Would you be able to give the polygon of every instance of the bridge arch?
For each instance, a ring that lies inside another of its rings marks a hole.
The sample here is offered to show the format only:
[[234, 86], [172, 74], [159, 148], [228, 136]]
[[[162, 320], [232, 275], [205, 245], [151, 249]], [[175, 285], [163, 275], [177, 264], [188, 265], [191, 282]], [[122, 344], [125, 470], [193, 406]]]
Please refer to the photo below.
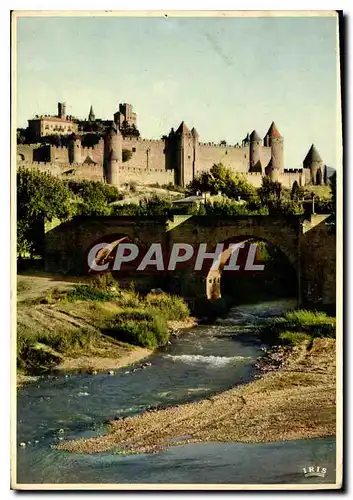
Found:
[[[219, 258], [219, 265], [218, 269], [214, 270], [210, 267], [205, 278], [206, 297], [212, 301], [217, 300], [222, 297], [222, 285], [226, 279], [232, 279], [236, 280], [240, 273], [243, 278], [248, 272], [250, 277], [250, 271], [246, 270], [245, 266], [248, 256], [252, 262], [256, 267], [265, 265], [259, 258], [258, 252], [254, 255], [250, 257], [249, 255], [250, 249], [250, 245], [260, 242], [264, 243], [270, 247], [275, 248], [282, 255], [289, 265], [291, 272], [291, 281], [295, 275], [295, 292], [299, 301], [299, 259], [297, 255], [290, 249], [286, 245], [282, 246], [275, 244], [267, 238], [246, 234], [231, 237], [222, 242], [224, 249]], [[238, 270], [225, 270], [231, 257], [232, 251], [231, 245], [238, 245], [242, 245], [237, 253], [237, 262]], [[262, 271], [260, 268], [256, 271], [251, 272], [261, 275]]]

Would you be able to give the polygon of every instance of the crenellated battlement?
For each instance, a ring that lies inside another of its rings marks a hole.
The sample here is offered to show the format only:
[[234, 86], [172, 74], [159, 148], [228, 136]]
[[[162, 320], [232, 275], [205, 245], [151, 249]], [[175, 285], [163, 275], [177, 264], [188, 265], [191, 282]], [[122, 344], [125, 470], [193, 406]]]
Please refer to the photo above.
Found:
[[204, 147], [210, 147], [222, 149], [247, 149], [250, 147], [248, 146], [242, 146], [238, 143], [233, 145], [227, 144], [223, 144], [211, 142], [199, 142], [198, 145]]
[[[102, 179], [105, 175], [108, 182], [118, 185], [126, 180], [135, 180], [141, 183], [162, 183], [170, 182], [185, 187], [200, 173], [210, 171], [213, 165], [221, 163], [236, 174], [242, 174], [251, 183], [257, 187], [261, 185], [263, 176], [268, 175], [274, 180], [278, 179], [286, 186], [290, 187], [296, 181], [301, 184], [308, 182], [315, 183], [317, 170], [323, 168], [323, 162], [313, 144], [304, 160], [309, 176], [300, 168], [284, 170], [284, 140], [273, 121], [263, 139], [254, 129], [239, 142], [233, 144], [199, 141], [199, 134], [195, 128], [189, 129], [185, 122], [181, 122], [179, 127], [159, 139], [152, 139], [133, 136], [124, 137], [119, 133], [113, 133], [112, 129], [121, 128], [122, 124], [121, 118], [130, 119], [135, 124], [136, 114], [132, 112], [132, 105], [124, 103], [114, 115], [114, 121], [96, 119], [91, 108], [89, 122], [98, 122], [103, 126], [105, 131], [99, 142], [91, 146], [82, 146], [82, 139], [86, 135], [72, 136], [71, 133], [78, 133], [73, 128], [69, 129], [64, 126], [64, 130], [72, 132], [66, 137], [72, 140], [65, 146], [61, 146], [37, 143], [27, 145], [18, 145], [17, 152], [18, 164], [34, 167], [60, 175], [71, 175], [92, 179]], [[63, 103], [59, 103], [58, 117], [52, 117], [53, 122], [61, 119], [65, 114]], [[46, 128], [55, 131], [54, 125], [47, 124]]]
[[303, 173], [303, 169], [301, 168], [296, 168], [292, 169], [284, 169], [283, 173], [286, 174], [286, 173], [291, 174], [296, 174], [300, 173], [299, 174]]

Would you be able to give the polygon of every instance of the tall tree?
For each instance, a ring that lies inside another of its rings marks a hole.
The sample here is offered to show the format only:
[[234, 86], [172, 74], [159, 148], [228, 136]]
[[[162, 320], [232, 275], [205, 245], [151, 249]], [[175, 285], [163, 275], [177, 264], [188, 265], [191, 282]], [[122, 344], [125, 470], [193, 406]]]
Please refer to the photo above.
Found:
[[32, 255], [37, 254], [42, 254], [43, 250], [44, 236], [44, 222], [57, 218], [64, 220], [70, 217], [73, 213], [73, 209], [70, 198], [70, 191], [61, 180], [48, 173], [40, 171], [36, 169], [28, 169], [20, 167], [17, 172], [17, 241], [18, 253], [21, 255], [28, 252]]
[[327, 185], [328, 185], [328, 178], [327, 165], [325, 165], [324, 170], [324, 184]]
[[322, 173], [322, 171], [320, 167], [317, 171], [316, 176], [316, 185], [322, 185], [323, 178]]
[[291, 197], [290, 195], [292, 201], [298, 202], [300, 197], [300, 190], [298, 182], [295, 180], [292, 186], [291, 195]]
[[336, 170], [330, 177], [329, 181], [331, 190], [332, 200], [333, 210], [335, 214], [336, 211], [336, 174]]

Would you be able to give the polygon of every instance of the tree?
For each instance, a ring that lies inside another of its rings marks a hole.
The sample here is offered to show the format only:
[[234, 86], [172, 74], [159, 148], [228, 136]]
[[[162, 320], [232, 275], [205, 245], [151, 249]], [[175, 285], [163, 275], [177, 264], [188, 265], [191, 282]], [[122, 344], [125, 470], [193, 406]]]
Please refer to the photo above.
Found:
[[302, 209], [295, 199], [291, 200], [288, 195], [288, 191], [282, 187], [281, 183], [272, 181], [268, 177], [264, 177], [262, 182], [262, 186], [258, 189], [258, 193], [260, 197], [262, 204], [268, 208], [270, 214], [298, 214], [302, 212]]
[[139, 131], [136, 127], [135, 124], [129, 125], [127, 121], [125, 120], [120, 127], [120, 131], [124, 138], [127, 137], [138, 137], [140, 136], [140, 132]]
[[123, 149], [122, 152], [122, 161], [125, 162], [129, 161], [132, 157], [133, 155], [132, 151], [128, 149]]
[[334, 214], [336, 211], [336, 176], [337, 178], [336, 171], [331, 175], [331, 176], [329, 179], [331, 191], [332, 199], [332, 203]]
[[92, 147], [96, 146], [99, 142], [102, 136], [100, 134], [94, 133], [87, 133], [81, 136], [81, 143], [82, 147]]
[[188, 189], [191, 193], [195, 193], [199, 191], [204, 192], [209, 192], [216, 195], [219, 191], [230, 198], [238, 199], [240, 197], [247, 200], [255, 196], [256, 192], [255, 188], [251, 184], [250, 185], [242, 174], [235, 174], [231, 169], [227, 168], [221, 163], [213, 165], [209, 172], [203, 172], [198, 176], [189, 184]]
[[20, 256], [26, 253], [42, 255], [43, 251], [44, 237], [44, 223], [49, 222], [55, 218], [66, 220], [73, 214], [73, 208], [70, 198], [70, 192], [63, 182], [59, 179], [46, 172], [41, 172], [36, 169], [27, 169], [21, 166], [17, 172], [17, 244], [18, 252]]
[[281, 196], [282, 187], [280, 183], [276, 181], [272, 181], [269, 177], [265, 176], [262, 181], [262, 186], [258, 189], [258, 193], [263, 204], [273, 203], [278, 201]]
[[294, 201], [298, 202], [300, 197], [300, 190], [298, 182], [295, 180], [292, 186], [291, 194], [290, 196], [292, 201]]
[[108, 203], [121, 199], [121, 195], [115, 187], [104, 184], [100, 182], [84, 180], [82, 181], [69, 181], [68, 184], [69, 188], [76, 197], [76, 215], [110, 215], [112, 210]]
[[327, 185], [328, 185], [328, 176], [327, 165], [325, 165], [324, 170], [324, 184]]
[[320, 167], [317, 171], [316, 176], [316, 185], [322, 185], [323, 176], [322, 175], [322, 171]]

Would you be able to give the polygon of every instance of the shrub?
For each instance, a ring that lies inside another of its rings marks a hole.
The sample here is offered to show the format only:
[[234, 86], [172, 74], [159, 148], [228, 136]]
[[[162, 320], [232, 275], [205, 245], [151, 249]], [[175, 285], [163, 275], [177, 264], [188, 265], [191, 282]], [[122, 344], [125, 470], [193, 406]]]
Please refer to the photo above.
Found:
[[150, 306], [159, 310], [164, 315], [167, 320], [182, 320], [188, 317], [190, 313], [189, 309], [187, 305], [181, 297], [164, 294], [155, 294], [151, 293], [146, 296], [146, 303]]
[[137, 310], [125, 311], [114, 319], [111, 323], [108, 333], [119, 340], [127, 342], [152, 349], [159, 346], [163, 345], [167, 342], [169, 335], [167, 323], [164, 317], [157, 314], [152, 310], [144, 309], [146, 310]]
[[132, 157], [133, 155], [132, 150], [128, 149], [123, 149], [122, 152], [122, 161], [125, 162], [129, 161]]
[[114, 299], [114, 295], [112, 292], [108, 291], [101, 290], [93, 286], [87, 285], [78, 285], [71, 290], [67, 292], [65, 298], [69, 301], [75, 301], [79, 300], [84, 301], [106, 301]]

